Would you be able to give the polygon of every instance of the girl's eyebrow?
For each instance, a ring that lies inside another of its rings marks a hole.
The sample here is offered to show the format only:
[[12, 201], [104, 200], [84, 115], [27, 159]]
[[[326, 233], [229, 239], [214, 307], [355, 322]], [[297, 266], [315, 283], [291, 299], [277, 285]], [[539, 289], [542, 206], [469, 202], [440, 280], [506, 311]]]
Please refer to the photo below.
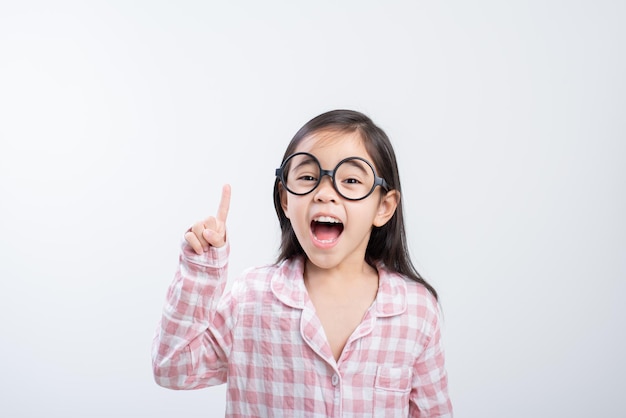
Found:
[[369, 170], [366, 169], [364, 163], [360, 162], [361, 160], [354, 158], [352, 159], [346, 160], [341, 164], [349, 164], [359, 169], [364, 174], [368, 174]]
[[297, 169], [303, 166], [308, 164], [315, 163], [316, 159], [313, 157], [308, 157], [308, 158], [301, 160], [303, 161], [297, 162], [299, 163], [292, 168], [293, 169]]

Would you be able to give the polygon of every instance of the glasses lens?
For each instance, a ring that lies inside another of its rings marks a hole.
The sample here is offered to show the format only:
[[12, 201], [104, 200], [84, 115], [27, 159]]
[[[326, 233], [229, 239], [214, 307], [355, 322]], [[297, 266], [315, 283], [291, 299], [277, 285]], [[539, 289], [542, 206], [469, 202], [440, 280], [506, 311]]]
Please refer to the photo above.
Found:
[[355, 158], [346, 160], [337, 167], [335, 173], [335, 182], [338, 192], [345, 197], [349, 199], [360, 199], [368, 195], [374, 186], [375, 180], [375, 174], [372, 167], [364, 161]]
[[291, 157], [285, 162], [283, 170], [283, 179], [288, 190], [293, 193], [298, 194], [305, 194], [313, 190], [318, 184], [320, 176], [320, 167], [318, 161], [308, 154], [296, 154]]

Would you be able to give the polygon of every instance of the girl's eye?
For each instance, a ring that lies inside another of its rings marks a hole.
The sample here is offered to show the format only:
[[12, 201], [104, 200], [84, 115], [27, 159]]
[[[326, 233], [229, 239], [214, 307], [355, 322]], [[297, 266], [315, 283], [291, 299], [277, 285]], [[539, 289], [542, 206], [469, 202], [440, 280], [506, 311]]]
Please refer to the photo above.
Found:
[[343, 182], [347, 184], [360, 184], [361, 182], [361, 181], [355, 178], [348, 178], [343, 180]]
[[297, 178], [297, 180], [302, 181], [314, 181], [318, 180], [313, 176], [309, 175], [302, 175]]

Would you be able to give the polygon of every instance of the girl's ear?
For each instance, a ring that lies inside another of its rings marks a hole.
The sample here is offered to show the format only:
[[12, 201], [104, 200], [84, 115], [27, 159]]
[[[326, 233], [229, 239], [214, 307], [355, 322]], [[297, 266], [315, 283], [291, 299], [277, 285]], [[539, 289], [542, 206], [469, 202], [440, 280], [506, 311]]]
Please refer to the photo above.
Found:
[[386, 224], [391, 218], [394, 214], [400, 200], [400, 192], [396, 190], [391, 190], [386, 193], [381, 199], [377, 213], [375, 219], [374, 217], [373, 226], [380, 227]]
[[287, 196], [287, 192], [282, 185], [282, 183], [278, 183], [278, 191], [279, 193], [281, 206], [284, 213], [289, 220], [287, 200], [288, 202]]

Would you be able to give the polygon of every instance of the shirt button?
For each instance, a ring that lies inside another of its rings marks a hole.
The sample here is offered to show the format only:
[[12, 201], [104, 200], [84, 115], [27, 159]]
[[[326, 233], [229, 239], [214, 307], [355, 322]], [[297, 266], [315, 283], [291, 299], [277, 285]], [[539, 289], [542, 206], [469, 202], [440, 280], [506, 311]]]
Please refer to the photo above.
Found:
[[337, 374], [333, 374], [332, 379], [331, 377], [331, 382], [333, 386], [336, 386], [339, 382], [339, 376]]

